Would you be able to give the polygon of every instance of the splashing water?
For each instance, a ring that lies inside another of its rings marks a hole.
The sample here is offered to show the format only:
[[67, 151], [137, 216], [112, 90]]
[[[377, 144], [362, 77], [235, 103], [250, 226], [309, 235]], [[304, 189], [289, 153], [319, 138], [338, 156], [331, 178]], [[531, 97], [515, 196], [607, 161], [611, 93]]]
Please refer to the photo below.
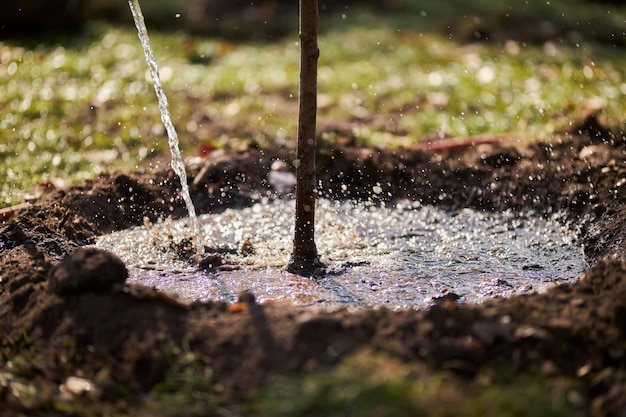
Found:
[[165, 127], [168, 137], [170, 150], [172, 157], [171, 166], [180, 179], [182, 188], [181, 193], [186, 205], [188, 211], [192, 229], [195, 236], [195, 243], [196, 251], [199, 255], [204, 253], [204, 248], [201, 237], [200, 230], [194, 206], [190, 195], [185, 168], [180, 151], [178, 137], [175, 129], [172, 123], [168, 108], [168, 102], [160, 81], [157, 64], [151, 48], [148, 34], [143, 15], [138, 0], [127, 0], [134, 20], [153, 82], [158, 101], [162, 121]]
[[[330, 267], [327, 276], [312, 279], [290, 274], [282, 269], [291, 252], [293, 227], [288, 227], [294, 214], [293, 200], [260, 201], [253, 206], [200, 216], [206, 246], [223, 252], [224, 263], [221, 269], [204, 271], [180, 258], [167, 242], [183, 239], [187, 229], [183, 223], [169, 221], [122, 231], [100, 237], [95, 246], [112, 251], [122, 258], [129, 270], [129, 282], [140, 283], [191, 301], [217, 299], [233, 302], [240, 291], [251, 291], [259, 302], [278, 301], [319, 308], [354, 307], [418, 308], [430, 304], [434, 298], [450, 293], [458, 294], [463, 302], [482, 302], [490, 298], [545, 290], [554, 284], [573, 281], [588, 268], [582, 249], [575, 244], [575, 237], [555, 220], [510, 212], [486, 213], [465, 209], [458, 212], [449, 212], [411, 202], [399, 202], [393, 207], [319, 199], [316, 229], [323, 238], [318, 243], [320, 254]], [[247, 240], [249, 251], [243, 252]]]

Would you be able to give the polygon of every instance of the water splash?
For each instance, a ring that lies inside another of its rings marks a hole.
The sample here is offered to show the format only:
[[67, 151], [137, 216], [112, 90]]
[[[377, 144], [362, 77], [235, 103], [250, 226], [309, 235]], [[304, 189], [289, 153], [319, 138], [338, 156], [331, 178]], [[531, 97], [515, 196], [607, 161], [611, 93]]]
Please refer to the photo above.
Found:
[[[100, 237], [96, 245], [119, 255], [129, 269], [129, 282], [142, 283], [189, 300], [215, 300], [236, 301], [239, 291], [251, 291], [260, 302], [279, 301], [322, 308], [333, 308], [338, 306], [361, 307], [413, 308], [429, 305], [433, 299], [454, 292], [465, 302], [482, 302], [488, 299], [545, 290], [554, 284], [576, 280], [588, 267], [582, 249], [575, 244], [575, 237], [556, 221], [514, 212], [479, 212], [467, 209], [456, 212], [449, 212], [407, 201], [398, 203], [393, 207], [319, 199], [316, 229], [323, 238], [318, 243], [319, 252], [328, 265], [328, 275], [317, 279], [300, 277], [284, 272], [285, 261], [290, 256], [293, 228], [288, 226], [294, 214], [293, 200], [261, 201], [250, 207], [203, 215], [203, 239], [207, 246], [223, 253], [223, 269], [204, 271], [180, 258], [169, 246], [168, 241], [178, 242], [185, 237], [185, 224], [167, 221], [147, 227], [143, 226]], [[242, 251], [247, 240], [252, 250]]]
[[167, 98], [162, 88], [159, 76], [157, 63], [151, 48], [148, 34], [143, 15], [138, 0], [127, 0], [133, 17], [143, 49], [158, 100], [161, 118], [166, 130], [169, 141], [169, 146], [172, 157], [171, 166], [180, 179], [182, 188], [181, 193], [186, 205], [188, 211], [192, 229], [195, 236], [195, 243], [196, 251], [199, 255], [204, 253], [204, 247], [202, 243], [201, 234], [195, 209], [190, 195], [185, 168], [180, 151], [178, 137], [175, 129], [172, 123], [168, 108]]

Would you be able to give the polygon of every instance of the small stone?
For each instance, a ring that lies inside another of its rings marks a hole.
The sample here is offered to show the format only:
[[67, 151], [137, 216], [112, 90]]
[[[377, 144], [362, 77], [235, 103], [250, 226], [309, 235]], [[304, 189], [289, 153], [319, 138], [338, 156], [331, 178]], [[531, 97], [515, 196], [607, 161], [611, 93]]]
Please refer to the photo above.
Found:
[[93, 390], [94, 386], [93, 382], [84, 378], [77, 377], [71, 376], [66, 379], [64, 386], [67, 391], [73, 394], [78, 395], [88, 392]]
[[51, 269], [48, 279], [48, 287], [52, 292], [63, 295], [94, 291], [104, 291], [116, 284], [123, 284], [129, 276], [125, 265], [121, 259], [112, 253], [96, 248], [79, 248], [63, 259], [61, 263]]
[[67, 403], [73, 403], [77, 401], [77, 397], [86, 397], [92, 400], [96, 400], [100, 398], [102, 394], [101, 388], [94, 381], [84, 378], [75, 376], [71, 376], [66, 379], [64, 383], [59, 386], [59, 394], [57, 398], [60, 402]]
[[576, 373], [577, 377], [581, 378], [586, 376], [593, 370], [593, 366], [589, 363], [586, 364], [580, 367], [576, 370]]
[[254, 294], [249, 291], [243, 291], [238, 294], [238, 301], [239, 303], [243, 303], [251, 305], [255, 304], [256, 300]]

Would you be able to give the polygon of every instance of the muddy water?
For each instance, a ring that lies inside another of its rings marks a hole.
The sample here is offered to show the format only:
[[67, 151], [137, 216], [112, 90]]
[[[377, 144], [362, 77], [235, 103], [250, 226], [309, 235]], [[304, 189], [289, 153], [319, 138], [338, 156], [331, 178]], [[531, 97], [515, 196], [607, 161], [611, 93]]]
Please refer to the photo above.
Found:
[[[283, 270], [291, 252], [293, 200], [281, 200], [199, 217], [205, 245], [222, 253], [224, 265], [220, 271], [203, 271], [179, 258], [168, 245], [190, 235], [188, 223], [169, 221], [119, 232], [100, 238], [96, 246], [113, 251], [125, 261], [130, 273], [129, 281], [142, 283], [189, 300], [219, 299], [231, 302], [244, 290], [254, 293], [260, 302], [275, 301], [327, 308], [340, 306], [367, 307], [385, 306], [394, 309], [417, 307], [431, 304], [434, 298], [450, 293], [457, 294], [462, 302], [480, 302], [493, 297], [544, 290], [553, 284], [575, 280], [587, 269], [581, 248], [574, 245], [574, 237], [554, 221], [512, 213], [483, 213], [467, 209], [451, 213], [431, 207], [422, 207], [409, 202], [386, 208], [370, 204], [341, 203], [324, 200], [318, 202], [317, 246], [320, 254], [329, 267], [326, 277], [313, 279], [289, 274]], [[253, 254], [241, 252], [242, 245], [253, 249]]]

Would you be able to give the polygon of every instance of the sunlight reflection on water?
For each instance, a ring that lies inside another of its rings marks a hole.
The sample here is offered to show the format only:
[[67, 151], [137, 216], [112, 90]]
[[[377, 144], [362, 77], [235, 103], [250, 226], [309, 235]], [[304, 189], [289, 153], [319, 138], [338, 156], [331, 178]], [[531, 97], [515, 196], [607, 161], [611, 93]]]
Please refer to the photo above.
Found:
[[[241, 209], [228, 209], [221, 213], [199, 216], [205, 246], [225, 252], [224, 260], [231, 270], [206, 272], [180, 259], [166, 246], [170, 235], [176, 242], [191, 234], [185, 221], [163, 222], [149, 227], [139, 227], [100, 237], [97, 246], [114, 252], [124, 260], [130, 272], [129, 281], [142, 283], [189, 300], [218, 299], [233, 302], [241, 290], [250, 290], [261, 303], [269, 300], [332, 308], [337, 306], [407, 308], [429, 305], [433, 298], [449, 292], [458, 294], [464, 302], [480, 302], [493, 297], [543, 290], [556, 283], [573, 281], [587, 269], [581, 248], [574, 245], [574, 237], [555, 221], [511, 213], [484, 213], [466, 209], [453, 213], [408, 202], [389, 208], [369, 204], [323, 200], [318, 201], [317, 236], [318, 251], [331, 272], [323, 278], [313, 279], [289, 274], [283, 270], [291, 251], [294, 203], [290, 200], [277, 200]], [[246, 256], [238, 250], [247, 238], [252, 244], [255, 254]]]

